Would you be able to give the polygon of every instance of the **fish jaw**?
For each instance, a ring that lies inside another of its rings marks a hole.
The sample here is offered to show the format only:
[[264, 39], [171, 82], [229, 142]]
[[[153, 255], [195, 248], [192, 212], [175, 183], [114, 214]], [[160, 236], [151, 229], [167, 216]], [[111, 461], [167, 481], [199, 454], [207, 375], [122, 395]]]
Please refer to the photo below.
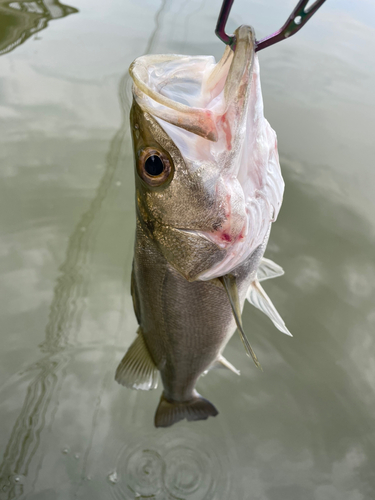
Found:
[[[147, 226], [153, 228], [153, 236], [160, 249], [173, 266], [189, 281], [199, 280], [206, 281], [228, 274], [245, 260], [263, 241], [280, 209], [284, 187], [279, 164], [276, 135], [264, 117], [259, 74], [259, 64], [254, 48], [254, 34], [250, 27], [242, 26], [236, 32], [237, 45], [235, 53], [227, 48], [221, 61], [215, 65], [211, 57], [163, 56], [146, 56], [135, 61], [130, 71], [134, 80], [134, 103], [149, 128], [148, 141], [157, 142], [169, 155], [173, 164], [174, 174], [169, 186], [158, 190], [149, 189], [136, 178], [139, 217], [148, 222]], [[139, 150], [139, 142], [133, 132], [134, 151]], [[138, 130], [143, 128], [138, 122]]]

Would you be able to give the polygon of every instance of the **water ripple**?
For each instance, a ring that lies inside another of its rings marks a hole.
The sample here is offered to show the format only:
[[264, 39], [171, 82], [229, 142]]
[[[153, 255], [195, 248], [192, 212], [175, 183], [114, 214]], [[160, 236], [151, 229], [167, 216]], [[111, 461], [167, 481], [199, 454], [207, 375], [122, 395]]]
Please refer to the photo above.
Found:
[[192, 433], [186, 433], [184, 428], [184, 438], [175, 434], [162, 434], [139, 438], [128, 444], [123, 448], [118, 458], [115, 469], [108, 477], [117, 479], [110, 480], [112, 493], [115, 499], [151, 498], [157, 500], [214, 500], [219, 492], [221, 498], [229, 498], [230, 490], [230, 478], [226, 471], [230, 469], [227, 458], [213, 449], [215, 439], [203, 438]]

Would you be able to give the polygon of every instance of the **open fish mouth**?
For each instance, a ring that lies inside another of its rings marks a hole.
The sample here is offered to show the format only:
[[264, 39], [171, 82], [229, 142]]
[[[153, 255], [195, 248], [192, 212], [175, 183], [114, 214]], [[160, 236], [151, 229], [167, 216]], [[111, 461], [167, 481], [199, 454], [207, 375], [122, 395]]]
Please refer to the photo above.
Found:
[[[193, 232], [223, 250], [221, 260], [199, 274], [199, 280], [208, 280], [227, 274], [247, 259], [250, 254], [266, 240], [271, 224], [277, 217], [282, 201], [284, 185], [280, 170], [276, 135], [264, 116], [259, 71], [259, 63], [254, 48], [254, 34], [252, 28], [244, 25], [236, 30], [236, 49], [234, 53], [228, 46], [221, 60], [216, 64], [213, 56], [153, 55], [140, 57], [131, 65], [130, 72], [134, 82], [133, 90], [134, 98], [143, 111], [152, 115], [178, 148], [184, 160], [189, 175], [194, 176], [202, 165], [217, 172], [215, 185], [207, 181], [204, 185], [208, 197], [215, 198], [224, 216], [215, 230], [189, 229], [178, 229], [185, 232]], [[185, 227], [182, 219], [179, 227]]]

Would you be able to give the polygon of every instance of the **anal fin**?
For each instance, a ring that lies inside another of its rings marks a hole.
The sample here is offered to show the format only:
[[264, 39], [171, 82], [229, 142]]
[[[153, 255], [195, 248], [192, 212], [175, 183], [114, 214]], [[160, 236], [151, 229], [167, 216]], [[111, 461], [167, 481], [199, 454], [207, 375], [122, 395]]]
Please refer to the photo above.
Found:
[[151, 357], [144, 340], [141, 328], [139, 328], [137, 337], [131, 345], [116, 370], [115, 379], [118, 383], [126, 387], [143, 390], [148, 390], [155, 389], [158, 384], [158, 371]]
[[240, 371], [233, 366], [224, 356], [220, 355], [216, 363], [216, 366], [228, 369], [237, 375], [240, 376]]
[[214, 362], [210, 368], [211, 369], [228, 369], [237, 375], [240, 376], [240, 371], [233, 366], [224, 356], [220, 355], [219, 355], [218, 359]]
[[292, 335], [287, 328], [279, 313], [277, 311], [270, 299], [260, 284], [256, 279], [250, 286], [247, 296], [248, 301], [254, 306], [260, 310], [270, 318], [278, 330], [292, 337]]
[[224, 356], [220, 355], [219, 356], [212, 364], [208, 369], [203, 372], [203, 376], [207, 374], [210, 370], [215, 369], [228, 369], [237, 375], [240, 376], [240, 371], [233, 366]]

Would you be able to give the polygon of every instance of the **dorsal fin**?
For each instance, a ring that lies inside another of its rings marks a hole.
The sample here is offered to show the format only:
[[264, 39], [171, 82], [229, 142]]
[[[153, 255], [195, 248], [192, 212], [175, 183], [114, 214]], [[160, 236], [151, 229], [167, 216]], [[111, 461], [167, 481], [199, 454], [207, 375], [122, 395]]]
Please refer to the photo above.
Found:
[[250, 286], [248, 291], [247, 298], [250, 303], [254, 306], [259, 309], [269, 317], [273, 322], [277, 329], [286, 334], [292, 336], [281, 317], [272, 303], [270, 299], [260, 284], [258, 280], [255, 280]]
[[158, 383], [158, 371], [151, 357], [144, 340], [141, 328], [139, 327], [136, 338], [129, 348], [119, 365], [116, 371], [115, 380], [120, 384], [133, 389], [149, 390], [157, 388]]
[[257, 271], [257, 278], [259, 282], [269, 279], [275, 278], [284, 274], [284, 270], [277, 264], [270, 259], [262, 258], [262, 259]]

